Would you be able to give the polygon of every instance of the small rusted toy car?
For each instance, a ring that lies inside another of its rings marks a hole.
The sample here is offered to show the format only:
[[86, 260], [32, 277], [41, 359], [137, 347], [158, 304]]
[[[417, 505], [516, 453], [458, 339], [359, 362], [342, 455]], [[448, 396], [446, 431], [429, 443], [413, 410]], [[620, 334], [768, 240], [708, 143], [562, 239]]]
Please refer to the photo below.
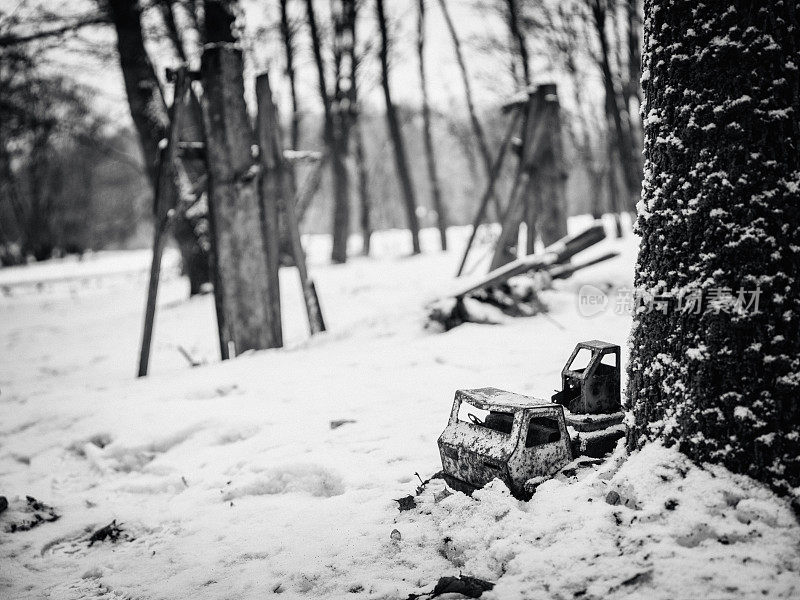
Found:
[[[456, 392], [448, 424], [438, 441], [443, 468], [442, 476], [451, 488], [470, 493], [496, 478], [504, 482], [515, 496], [528, 499], [538, 484], [551, 477], [578, 456], [600, 457], [612, 450], [617, 440], [626, 433], [619, 396], [619, 346], [591, 340], [578, 345], [562, 371], [563, 390], [548, 401], [493, 388], [462, 390]], [[615, 361], [604, 359], [608, 355], [613, 355]], [[575, 362], [579, 357], [585, 364]]]

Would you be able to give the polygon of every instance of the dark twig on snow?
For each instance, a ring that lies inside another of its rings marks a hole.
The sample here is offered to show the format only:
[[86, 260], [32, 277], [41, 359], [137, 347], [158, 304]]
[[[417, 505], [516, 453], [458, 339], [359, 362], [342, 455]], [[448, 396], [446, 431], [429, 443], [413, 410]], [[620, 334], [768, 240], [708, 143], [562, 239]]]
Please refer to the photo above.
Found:
[[483, 592], [492, 590], [495, 584], [478, 578], [461, 575], [457, 577], [447, 576], [441, 577], [431, 592], [419, 594], [410, 594], [407, 600], [416, 600], [420, 598], [426, 597], [430, 599], [435, 598], [444, 594], [449, 594], [453, 593], [462, 595], [469, 598], [479, 598]]
[[181, 354], [189, 363], [192, 368], [196, 367], [201, 365], [202, 363], [198, 361], [182, 346], [178, 344], [177, 349]]
[[123, 530], [120, 523], [119, 526], [114, 519], [111, 523], [99, 529], [92, 534], [89, 540], [89, 546], [92, 546], [95, 542], [99, 542], [107, 540], [114, 542], [118, 540]]

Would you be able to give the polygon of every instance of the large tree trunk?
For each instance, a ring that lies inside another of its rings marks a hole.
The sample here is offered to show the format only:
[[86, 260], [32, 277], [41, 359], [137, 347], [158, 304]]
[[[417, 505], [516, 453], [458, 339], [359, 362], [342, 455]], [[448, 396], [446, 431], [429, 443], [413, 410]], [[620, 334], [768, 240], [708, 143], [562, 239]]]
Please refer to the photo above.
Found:
[[215, 295], [223, 317], [222, 334], [230, 354], [240, 354], [248, 350], [281, 346], [273, 321], [275, 313], [272, 304], [276, 292], [271, 287], [271, 269], [276, 268], [276, 261], [270, 259], [270, 241], [264, 227], [265, 214], [260, 199], [258, 185], [259, 180], [252, 154], [255, 139], [244, 99], [243, 60], [242, 51], [234, 47], [232, 6], [223, 0], [206, 0], [204, 4], [207, 44], [202, 56], [203, 110], [206, 129], [209, 202], [218, 280], [215, 284]]
[[[785, 493], [800, 485], [800, 207], [797, 190], [800, 170], [800, 79], [796, 62], [800, 51], [796, 2], [765, 1], [755, 8], [748, 2], [674, 0], [670, 2], [647, 0], [646, 16], [643, 72], [646, 174], [637, 228], [642, 237], [636, 276], [637, 290], [684, 295], [680, 311], [673, 296], [667, 309], [638, 312], [632, 333], [627, 396], [635, 417], [628, 444], [634, 448], [649, 440], [664, 439], [698, 461], [713, 461], [754, 477]], [[692, 294], [703, 294], [699, 311], [689, 304]], [[746, 305], [760, 290], [758, 310]]]
[[[155, 71], [145, 48], [141, 19], [141, 8], [136, 0], [108, 0], [107, 8], [117, 34], [117, 48], [131, 115], [139, 138], [148, 176], [151, 186], [155, 191], [159, 145], [166, 132], [166, 107]], [[178, 215], [173, 233], [180, 249], [185, 273], [189, 278], [191, 294], [199, 293], [203, 284], [209, 281], [208, 254], [199, 241], [191, 222], [182, 215]], [[176, 189], [175, 198], [180, 197]]]
[[429, 183], [431, 190], [431, 199], [432, 205], [437, 214], [437, 225], [439, 230], [441, 247], [442, 251], [447, 251], [447, 237], [446, 233], [448, 220], [444, 203], [441, 196], [441, 191], [437, 169], [431, 129], [431, 114], [428, 95], [428, 91], [424, 56], [425, 34], [425, 0], [418, 0], [418, 16], [417, 45], [419, 65], [420, 83], [422, 99], [423, 137], [424, 142]]
[[390, 137], [393, 145], [396, 168], [408, 224], [412, 239], [412, 247], [414, 255], [420, 253], [419, 230], [419, 224], [416, 210], [417, 204], [413, 185], [406, 155], [404, 139], [399, 121], [391, 95], [389, 76], [388, 48], [389, 44], [387, 26], [383, 0], [376, 0], [376, 12], [381, 38], [380, 43], [381, 81], [386, 107], [386, 114]]
[[166, 108], [156, 74], [145, 48], [141, 20], [141, 8], [136, 0], [108, 0], [107, 7], [117, 33], [117, 50], [131, 114], [142, 147], [147, 174], [154, 187], [157, 175], [157, 163], [159, 144], [166, 130]]

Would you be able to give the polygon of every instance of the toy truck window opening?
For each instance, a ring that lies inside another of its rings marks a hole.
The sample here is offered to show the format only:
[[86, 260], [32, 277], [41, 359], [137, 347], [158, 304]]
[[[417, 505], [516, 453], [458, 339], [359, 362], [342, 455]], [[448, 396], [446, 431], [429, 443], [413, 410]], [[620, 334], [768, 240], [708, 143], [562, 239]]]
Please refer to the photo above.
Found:
[[582, 373], [590, 364], [592, 357], [592, 352], [586, 348], [579, 348], [577, 353], [574, 354], [571, 360], [568, 364], [568, 370], [569, 370], [575, 373]]
[[462, 400], [459, 407], [458, 416], [459, 421], [494, 430], [503, 434], [510, 435], [513, 427], [514, 416], [513, 413], [482, 409]]
[[561, 432], [558, 419], [541, 416], [535, 416], [530, 419], [524, 447], [529, 448], [550, 443], [558, 442], [561, 438]]
[[602, 356], [600, 365], [604, 366], [608, 366], [613, 368], [617, 368], [617, 354], [612, 350], [610, 350], [605, 352]]

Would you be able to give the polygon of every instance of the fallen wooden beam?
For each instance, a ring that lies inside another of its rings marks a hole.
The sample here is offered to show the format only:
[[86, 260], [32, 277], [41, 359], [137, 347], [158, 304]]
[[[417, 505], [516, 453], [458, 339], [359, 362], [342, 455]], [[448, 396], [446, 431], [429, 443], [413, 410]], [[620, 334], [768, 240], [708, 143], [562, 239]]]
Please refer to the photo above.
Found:
[[[564, 328], [546, 315], [547, 307], [540, 301], [538, 293], [547, 285], [542, 279], [531, 276], [523, 277], [525, 273], [540, 272], [547, 273], [550, 279], [562, 279], [570, 276], [579, 270], [618, 256], [619, 252], [611, 251], [578, 263], [567, 262], [575, 255], [605, 238], [603, 226], [598, 224], [577, 235], [568, 236], [547, 248], [544, 253], [525, 257], [493, 271], [481, 280], [450, 295], [436, 300], [427, 306], [429, 323], [436, 323], [447, 331], [465, 322], [485, 324], [499, 324], [508, 316], [531, 316], [540, 314], [551, 320], [559, 328]], [[511, 281], [514, 276], [521, 276]]]
[[459, 299], [478, 290], [503, 283], [513, 276], [530, 271], [544, 269], [550, 266], [566, 262], [573, 256], [605, 239], [605, 231], [602, 224], [597, 223], [579, 234], [565, 237], [545, 249], [543, 253], [530, 255], [517, 259], [491, 271], [479, 281], [470, 284], [456, 291], [452, 296]]
[[548, 271], [552, 279], [561, 279], [569, 277], [577, 271], [619, 256], [619, 252], [614, 251], [610, 251], [592, 259], [579, 263], [574, 263], [555, 266]]

